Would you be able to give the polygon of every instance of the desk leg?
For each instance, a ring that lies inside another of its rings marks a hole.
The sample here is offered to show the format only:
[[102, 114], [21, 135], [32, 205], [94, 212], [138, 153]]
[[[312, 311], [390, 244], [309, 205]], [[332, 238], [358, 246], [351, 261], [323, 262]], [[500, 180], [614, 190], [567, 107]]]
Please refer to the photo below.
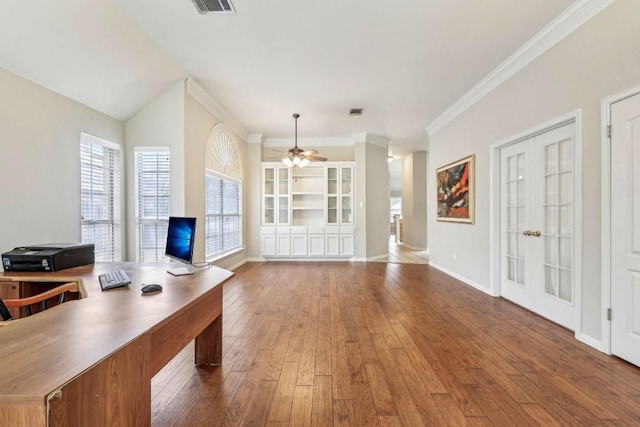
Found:
[[218, 317], [211, 322], [195, 339], [195, 361], [196, 365], [220, 365], [222, 362], [222, 312]]

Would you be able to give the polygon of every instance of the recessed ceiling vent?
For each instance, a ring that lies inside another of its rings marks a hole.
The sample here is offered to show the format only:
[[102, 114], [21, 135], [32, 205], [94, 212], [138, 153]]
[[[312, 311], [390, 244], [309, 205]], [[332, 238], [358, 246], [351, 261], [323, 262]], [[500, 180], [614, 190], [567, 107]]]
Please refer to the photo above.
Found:
[[230, 0], [192, 0], [200, 14], [235, 14], [235, 10]]
[[361, 108], [352, 108], [351, 110], [350, 108], [349, 115], [352, 116], [361, 116], [363, 113], [363, 109]]

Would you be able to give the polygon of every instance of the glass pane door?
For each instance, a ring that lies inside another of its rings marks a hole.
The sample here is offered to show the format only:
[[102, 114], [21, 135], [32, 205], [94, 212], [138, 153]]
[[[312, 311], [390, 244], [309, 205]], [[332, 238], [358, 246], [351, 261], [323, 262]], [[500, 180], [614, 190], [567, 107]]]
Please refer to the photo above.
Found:
[[544, 293], [571, 303], [573, 299], [572, 272], [573, 256], [572, 243], [573, 217], [572, 208], [573, 180], [572, 167], [573, 163], [571, 138], [549, 144], [544, 147], [544, 226]]
[[338, 224], [338, 174], [339, 170], [338, 167], [327, 167], [327, 197], [326, 201], [327, 205], [327, 214], [326, 223], [331, 225], [332, 224]]
[[289, 206], [290, 196], [289, 192], [290, 176], [290, 168], [280, 167], [278, 169], [278, 225], [286, 225], [290, 223], [289, 213], [290, 211]]
[[352, 211], [352, 166], [343, 166], [340, 173], [341, 183], [341, 211], [340, 220], [341, 224], [353, 224]]
[[505, 259], [507, 270], [506, 274], [507, 279], [521, 285], [525, 285], [525, 263], [523, 245], [523, 241], [526, 236], [525, 224], [526, 214], [525, 210], [526, 190], [526, 184], [524, 171], [525, 165], [525, 153], [519, 153], [512, 156], [507, 156], [506, 169], [506, 187], [507, 191], [506, 198], [506, 259]]
[[263, 168], [263, 225], [271, 225], [275, 224], [275, 191], [276, 187], [275, 180], [275, 167]]

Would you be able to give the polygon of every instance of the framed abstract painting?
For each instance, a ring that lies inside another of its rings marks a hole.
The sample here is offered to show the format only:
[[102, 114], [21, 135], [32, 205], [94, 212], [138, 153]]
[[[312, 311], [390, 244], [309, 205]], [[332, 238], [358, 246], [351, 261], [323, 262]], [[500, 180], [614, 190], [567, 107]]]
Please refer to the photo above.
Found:
[[473, 224], [475, 220], [475, 154], [464, 158], [437, 169], [437, 196], [438, 200], [437, 211], [437, 221], [443, 221], [465, 223]]

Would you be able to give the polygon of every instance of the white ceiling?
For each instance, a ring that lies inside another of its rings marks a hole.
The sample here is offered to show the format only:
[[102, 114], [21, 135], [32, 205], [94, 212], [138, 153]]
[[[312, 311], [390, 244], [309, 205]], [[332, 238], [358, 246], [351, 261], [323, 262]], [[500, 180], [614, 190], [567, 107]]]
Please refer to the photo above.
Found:
[[[191, 0], [1, 0], [0, 5], [0, 67], [6, 69], [123, 121], [178, 81], [191, 76], [250, 133], [262, 134], [266, 138], [293, 138], [293, 112], [300, 113], [299, 138], [342, 138], [364, 132], [388, 139], [391, 153], [398, 157], [415, 150], [426, 149], [426, 126], [571, 4], [573, 0], [408, 0], [397, 2], [374, 0], [347, 0], [331, 2], [311, 2], [303, 0], [234, 0], [236, 15], [199, 15]], [[363, 117], [348, 117], [349, 108], [365, 108]]]

